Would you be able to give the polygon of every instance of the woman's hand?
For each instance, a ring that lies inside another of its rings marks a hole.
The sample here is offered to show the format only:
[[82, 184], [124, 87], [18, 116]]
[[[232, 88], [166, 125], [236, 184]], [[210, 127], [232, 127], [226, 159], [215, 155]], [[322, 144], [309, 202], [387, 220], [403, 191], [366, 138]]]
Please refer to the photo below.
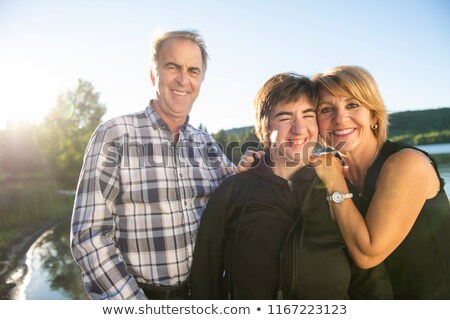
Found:
[[337, 157], [335, 152], [326, 152], [328, 153], [316, 154], [312, 154], [310, 158], [310, 163], [315, 169], [317, 174], [322, 181], [328, 189], [334, 189], [335, 185], [340, 185], [345, 182], [345, 175], [348, 169], [344, 162]]

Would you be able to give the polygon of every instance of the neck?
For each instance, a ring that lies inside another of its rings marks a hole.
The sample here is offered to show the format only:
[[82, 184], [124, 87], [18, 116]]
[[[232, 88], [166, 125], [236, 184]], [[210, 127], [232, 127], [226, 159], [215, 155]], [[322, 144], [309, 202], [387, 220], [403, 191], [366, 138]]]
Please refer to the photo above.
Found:
[[345, 154], [345, 161], [349, 168], [347, 175], [347, 177], [357, 189], [361, 191], [363, 189], [366, 175], [368, 170], [371, 166], [375, 160], [379, 153], [381, 146], [379, 146], [377, 141], [376, 141], [370, 145], [363, 148], [359, 148], [362, 150], [356, 150]]
[[185, 124], [186, 120], [186, 117], [182, 118], [176, 118], [168, 117], [165, 115], [164, 114], [162, 115], [158, 113], [158, 114], [161, 118], [166, 123], [170, 130], [173, 136], [178, 135], [181, 127]]
[[163, 109], [160, 106], [160, 105], [157, 100], [152, 100], [152, 105], [154, 110], [159, 116], [167, 125], [171, 132], [174, 137], [179, 133], [181, 127], [185, 124], [187, 117], [187, 115], [185, 115], [178, 117], [173, 116], [165, 113]]
[[286, 180], [291, 180], [292, 176], [300, 169], [305, 165], [302, 161], [290, 162], [287, 160], [277, 160], [279, 161], [275, 161], [275, 165], [273, 169], [274, 174]]

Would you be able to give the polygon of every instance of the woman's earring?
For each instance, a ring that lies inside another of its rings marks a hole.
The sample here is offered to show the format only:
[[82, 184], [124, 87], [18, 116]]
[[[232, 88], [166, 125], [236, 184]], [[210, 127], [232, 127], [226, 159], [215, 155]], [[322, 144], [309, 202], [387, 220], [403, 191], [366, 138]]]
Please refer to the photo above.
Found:
[[372, 126], [371, 127], [372, 130], [375, 130], [379, 127], [377, 126], [379, 125], [375, 124]]

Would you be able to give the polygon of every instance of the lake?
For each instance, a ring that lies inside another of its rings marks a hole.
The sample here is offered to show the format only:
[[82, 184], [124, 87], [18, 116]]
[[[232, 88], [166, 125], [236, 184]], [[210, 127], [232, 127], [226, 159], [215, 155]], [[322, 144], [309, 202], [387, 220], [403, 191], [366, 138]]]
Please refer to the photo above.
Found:
[[444, 188], [448, 196], [450, 196], [450, 143], [443, 144], [423, 145], [418, 145], [417, 147], [427, 152], [435, 159], [438, 164], [438, 169], [441, 175], [445, 182]]

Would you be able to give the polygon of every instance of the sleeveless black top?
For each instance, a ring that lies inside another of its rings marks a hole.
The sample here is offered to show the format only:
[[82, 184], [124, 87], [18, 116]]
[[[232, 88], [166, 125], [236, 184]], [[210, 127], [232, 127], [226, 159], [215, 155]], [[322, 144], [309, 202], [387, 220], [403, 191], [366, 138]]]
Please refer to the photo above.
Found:
[[383, 146], [377, 158], [369, 169], [365, 181], [363, 194], [359, 194], [350, 183], [349, 187], [354, 196], [354, 201], [362, 216], [366, 214], [375, 191], [375, 186], [383, 164], [389, 156], [405, 148], [412, 148], [420, 151], [429, 157], [440, 179], [440, 189], [438, 194], [433, 198], [426, 201], [416, 221], [408, 235], [399, 246], [385, 261], [392, 284], [395, 299], [450, 299], [450, 210], [449, 199], [443, 188], [444, 183], [438, 172], [436, 164], [432, 158], [424, 151], [402, 143], [395, 143], [388, 140]]

